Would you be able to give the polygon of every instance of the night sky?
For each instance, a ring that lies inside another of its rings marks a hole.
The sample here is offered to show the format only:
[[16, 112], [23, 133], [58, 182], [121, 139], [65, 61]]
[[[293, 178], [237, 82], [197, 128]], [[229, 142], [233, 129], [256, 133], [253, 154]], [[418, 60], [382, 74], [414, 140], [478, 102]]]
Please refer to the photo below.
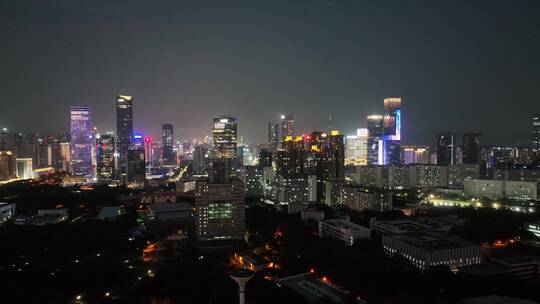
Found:
[[383, 97], [402, 96], [404, 142], [434, 144], [436, 132], [451, 131], [459, 133], [472, 130], [483, 132], [483, 143], [515, 143], [529, 136], [532, 114], [540, 111], [540, 1], [448, 1], [272, 0], [160, 1], [0, 0], [0, 127], [33, 132], [64, 131], [69, 128], [68, 109], [70, 105], [92, 106], [94, 110], [94, 123], [102, 131], [115, 131], [114, 96], [119, 93], [135, 96], [135, 129], [157, 136], [162, 123], [173, 123], [177, 140], [210, 133], [212, 116], [228, 113], [239, 118], [239, 134], [255, 142], [266, 142], [267, 122], [283, 113], [295, 114], [299, 131], [326, 130], [328, 113], [333, 115], [333, 125], [347, 133], [365, 125], [365, 115], [382, 112]]

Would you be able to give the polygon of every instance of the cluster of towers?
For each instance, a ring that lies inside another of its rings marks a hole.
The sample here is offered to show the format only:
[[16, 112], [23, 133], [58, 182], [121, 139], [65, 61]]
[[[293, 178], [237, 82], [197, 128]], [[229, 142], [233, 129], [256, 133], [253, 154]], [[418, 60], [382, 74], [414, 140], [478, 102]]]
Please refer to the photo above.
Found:
[[111, 132], [104, 134], [99, 134], [92, 121], [92, 111], [91, 107], [71, 106], [70, 111], [71, 158], [71, 169], [72, 175], [95, 179], [106, 182], [118, 182], [122, 184], [144, 184], [148, 165], [152, 163], [152, 159], [157, 156], [159, 163], [165, 166], [176, 166], [176, 156], [173, 146], [173, 124], [163, 124], [162, 145], [156, 148], [151, 137], [145, 136], [134, 131], [133, 116], [133, 97], [126, 95], [117, 95], [115, 100], [116, 110], [116, 136]]

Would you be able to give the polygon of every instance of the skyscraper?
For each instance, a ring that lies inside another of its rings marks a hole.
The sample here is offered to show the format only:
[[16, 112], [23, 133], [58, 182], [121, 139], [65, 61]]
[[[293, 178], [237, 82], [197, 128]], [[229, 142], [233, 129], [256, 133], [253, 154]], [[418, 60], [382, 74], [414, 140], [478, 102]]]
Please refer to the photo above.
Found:
[[173, 125], [171, 124], [163, 124], [162, 127], [162, 131], [163, 153], [163, 165], [166, 166], [172, 166], [176, 165], [176, 159], [175, 154], [173, 148], [173, 143], [174, 139], [173, 132]]
[[280, 138], [279, 134], [280, 132], [279, 123], [275, 122], [268, 122], [268, 147], [271, 153], [272, 152], [276, 152], [280, 145]]
[[125, 95], [116, 95], [116, 108], [117, 130], [117, 134], [118, 172], [121, 183], [126, 183], [127, 173], [128, 151], [132, 142], [133, 130], [133, 97]]
[[133, 185], [139, 186], [143, 186], [145, 182], [146, 178], [146, 171], [145, 148], [145, 144], [143, 136], [140, 134], [134, 134], [132, 140], [132, 144], [128, 150], [127, 167], [127, 182]]
[[71, 144], [72, 148], [71, 151], [72, 155], [71, 157], [72, 171], [73, 175], [82, 176], [89, 178], [91, 178], [93, 174], [92, 161], [92, 148], [93, 144], [92, 131], [92, 121], [91, 108], [87, 107], [83, 107], [71, 106], [70, 111], [71, 125], [70, 129], [71, 133]]
[[236, 158], [237, 154], [237, 119], [230, 116], [223, 115], [217, 118], [214, 118], [213, 123], [213, 130], [214, 152], [214, 158], [227, 158], [231, 159]]
[[283, 146], [284, 139], [288, 136], [294, 136], [295, 129], [294, 128], [294, 116], [289, 114], [285, 115], [281, 115], [281, 141]]
[[455, 134], [449, 132], [447, 133], [442, 133], [438, 135], [437, 144], [437, 165], [447, 165], [455, 163]]
[[533, 136], [532, 145], [534, 150], [539, 151], [540, 151], [540, 114], [538, 114], [533, 117], [532, 125], [533, 131]]
[[379, 158], [379, 163], [384, 165], [391, 164], [400, 164], [400, 156], [401, 148], [400, 150], [401, 136], [401, 98], [386, 98], [384, 101], [384, 115], [383, 119], [384, 121], [382, 146], [383, 150], [382, 155], [382, 160]]
[[325, 174], [324, 181], [340, 181], [344, 180], [345, 147], [344, 142], [344, 136], [340, 134], [340, 132], [336, 130], [332, 130], [327, 138], [326, 143], [324, 147], [324, 157], [323, 161], [325, 164]]
[[479, 164], [480, 160], [480, 140], [481, 134], [479, 133], [469, 132], [471, 133], [463, 133], [463, 138], [462, 163], [467, 164]]
[[357, 135], [351, 135], [346, 137], [346, 152], [345, 165], [367, 165], [367, 152], [368, 144], [367, 146], [368, 135], [368, 131], [366, 128], [357, 129]]
[[113, 180], [115, 175], [115, 160], [114, 156], [115, 150], [115, 139], [112, 133], [102, 135], [98, 135], [96, 139], [96, 144], [97, 176], [99, 180], [105, 182], [109, 182]]
[[379, 164], [379, 158], [383, 159], [382, 158], [382, 150], [379, 149], [380, 144], [378, 143], [382, 140], [383, 132], [383, 115], [369, 115], [367, 118], [367, 127], [368, 131], [367, 148], [367, 161], [368, 165], [375, 165]]

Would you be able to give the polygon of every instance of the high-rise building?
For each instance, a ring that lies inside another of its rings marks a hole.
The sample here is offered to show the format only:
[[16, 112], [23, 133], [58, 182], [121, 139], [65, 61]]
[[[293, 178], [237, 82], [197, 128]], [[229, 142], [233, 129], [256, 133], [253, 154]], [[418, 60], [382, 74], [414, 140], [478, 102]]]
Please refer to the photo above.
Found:
[[232, 159], [237, 157], [237, 119], [233, 117], [223, 115], [217, 118], [214, 118], [213, 123], [213, 130], [214, 152], [214, 158], [228, 158]]
[[444, 165], [455, 164], [455, 142], [456, 142], [454, 133], [448, 133], [442, 133], [438, 135], [437, 144], [437, 165]]
[[402, 151], [401, 154], [401, 158], [402, 163], [406, 165], [411, 164], [430, 164], [430, 150], [429, 146], [418, 146], [408, 145], [400, 147]]
[[127, 183], [127, 175], [128, 153], [132, 142], [133, 130], [133, 97], [125, 95], [116, 95], [116, 112], [117, 134], [117, 153], [118, 157], [117, 162], [118, 170], [117, 170], [121, 183]]
[[367, 118], [367, 127], [368, 131], [367, 148], [367, 161], [368, 165], [375, 165], [379, 164], [379, 159], [382, 159], [382, 150], [378, 147], [383, 145], [378, 142], [382, 141], [383, 131], [383, 115], [369, 115]]
[[383, 152], [378, 155], [382, 156], [382, 160], [379, 158], [379, 164], [387, 165], [390, 164], [400, 164], [400, 154], [401, 150], [400, 146], [401, 140], [401, 98], [397, 98], [388, 98], [384, 99], [383, 133], [382, 146]]
[[176, 165], [176, 159], [175, 154], [173, 150], [173, 144], [174, 140], [173, 131], [173, 125], [171, 124], [163, 124], [162, 127], [162, 132], [163, 154], [163, 165], [166, 166], [172, 166]]
[[195, 146], [192, 159], [193, 174], [197, 175], [201, 175], [207, 173], [208, 167], [208, 160], [209, 156], [208, 154], [208, 150], [205, 146], [199, 145], [200, 146]]
[[284, 139], [288, 136], [294, 136], [295, 129], [294, 128], [294, 116], [289, 114], [285, 115], [281, 115], [281, 141], [283, 146]]
[[276, 122], [268, 122], [268, 147], [270, 151], [271, 152], [275, 152], [280, 146], [280, 134], [279, 136], [280, 130], [280, 124]]
[[145, 150], [144, 137], [140, 134], [133, 134], [132, 144], [128, 151], [127, 178], [127, 182], [133, 185], [138, 186], [144, 186], [146, 178], [146, 169]]
[[471, 133], [464, 133], [463, 136], [462, 164], [480, 164], [480, 140], [481, 134], [479, 133], [469, 132]]
[[102, 135], [98, 135], [96, 139], [96, 155], [97, 167], [96, 169], [98, 181], [109, 182], [113, 180], [115, 176], [115, 159], [114, 155], [115, 151], [115, 140], [114, 136], [110, 133]]
[[532, 143], [533, 149], [537, 150], [535, 151], [540, 151], [540, 114], [538, 114], [533, 117], [532, 125], [533, 131], [533, 136]]
[[71, 126], [70, 130], [71, 138], [71, 161], [72, 173], [73, 175], [82, 176], [89, 178], [93, 177], [92, 156], [93, 137], [92, 134], [92, 121], [91, 108], [87, 107], [82, 107], [72, 106], [70, 110]]
[[340, 181], [344, 180], [345, 176], [344, 166], [345, 162], [345, 155], [344, 136], [340, 134], [340, 132], [336, 130], [332, 130], [330, 134], [327, 138], [327, 143], [325, 144], [324, 151], [325, 175], [324, 181]]
[[196, 234], [199, 241], [213, 241], [234, 240], [239, 241], [243, 240], [245, 223], [244, 196], [244, 185], [242, 181], [236, 179], [226, 183], [214, 183], [202, 181], [196, 183], [195, 206], [198, 215], [196, 218]]
[[368, 143], [367, 145], [368, 137], [368, 128], [357, 129], [357, 135], [351, 135], [346, 137], [346, 152], [345, 165], [367, 165], [367, 157]]

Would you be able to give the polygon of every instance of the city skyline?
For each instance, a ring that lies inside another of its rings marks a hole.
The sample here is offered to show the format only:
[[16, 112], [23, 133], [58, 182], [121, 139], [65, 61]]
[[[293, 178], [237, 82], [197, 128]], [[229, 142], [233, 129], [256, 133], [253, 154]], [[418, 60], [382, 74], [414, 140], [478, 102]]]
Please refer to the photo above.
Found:
[[[354, 134], [356, 129], [364, 127], [367, 114], [381, 114], [380, 101], [391, 96], [403, 97], [404, 128], [402, 141], [406, 144], [434, 144], [437, 133], [450, 131], [459, 134], [472, 131], [482, 133], [482, 142], [518, 144], [530, 140], [530, 119], [538, 110], [534, 89], [539, 77], [535, 71], [539, 63], [535, 55], [540, 48], [538, 36], [538, 3], [505, 4], [500, 1], [489, 6], [479, 3], [427, 4], [416, 1], [394, 8], [384, 3], [371, 5], [350, 1], [308, 1], [263, 3], [259, 5], [241, 1], [226, 5], [219, 3], [166, 2], [150, 7], [136, 1], [126, 8], [116, 4], [67, 4], [57, 11], [54, 6], [23, 1], [6, 1], [2, 16], [4, 28], [18, 27], [18, 31], [2, 31], [12, 43], [0, 51], [3, 58], [16, 58], [6, 62], [2, 74], [5, 86], [0, 124], [12, 130], [35, 132], [68, 130], [68, 114], [64, 110], [73, 105], [93, 107], [95, 124], [103, 131], [115, 131], [111, 101], [117, 93], [135, 96], [134, 127], [159, 139], [162, 123], [173, 123], [177, 138], [201, 137], [208, 134], [208, 120], [220, 114], [234, 115], [239, 120], [239, 135], [253, 142], [264, 142], [267, 132], [266, 121], [277, 120], [281, 114], [294, 114], [298, 130], [325, 130], [329, 113], [333, 118], [333, 126], [346, 134]], [[28, 105], [43, 109], [39, 112], [28, 112]], [[9, 14], [14, 10], [23, 10], [26, 14]], [[498, 12], [504, 12], [504, 19], [497, 19]], [[44, 125], [43, 117], [51, 118]], [[388, 17], [396, 22], [387, 24]]]

